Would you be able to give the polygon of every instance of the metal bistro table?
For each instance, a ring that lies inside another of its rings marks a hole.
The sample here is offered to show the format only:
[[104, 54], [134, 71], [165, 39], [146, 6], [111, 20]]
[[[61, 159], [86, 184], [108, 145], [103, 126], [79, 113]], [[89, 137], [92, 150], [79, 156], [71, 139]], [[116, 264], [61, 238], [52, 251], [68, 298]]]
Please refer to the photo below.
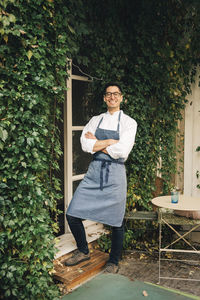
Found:
[[[198, 247], [193, 245], [193, 242], [186, 239], [186, 236], [192, 232], [200, 227], [200, 219], [192, 219], [182, 216], [176, 215], [174, 212], [180, 213], [185, 212], [195, 212], [200, 211], [200, 197], [192, 197], [183, 195], [179, 195], [179, 200], [177, 204], [171, 203], [171, 196], [162, 196], [152, 199], [152, 203], [158, 208], [159, 235], [159, 284], [161, 279], [187, 280], [194, 281], [200, 281], [200, 279], [185, 278], [173, 277], [167, 277], [161, 276], [161, 260], [182, 261], [186, 261], [192, 263], [200, 263], [200, 261], [189, 260], [171, 259], [162, 258], [162, 252], [169, 253], [171, 252], [196, 254], [200, 255], [200, 250], [196, 248]], [[168, 226], [178, 237], [172, 242], [166, 246], [162, 246], [162, 232], [164, 224]], [[189, 229], [183, 234], [181, 234], [176, 230], [175, 225], [190, 225], [190, 229]], [[180, 240], [185, 241], [184, 245], [189, 247], [190, 250], [186, 249], [174, 249], [173, 245], [180, 241]]]

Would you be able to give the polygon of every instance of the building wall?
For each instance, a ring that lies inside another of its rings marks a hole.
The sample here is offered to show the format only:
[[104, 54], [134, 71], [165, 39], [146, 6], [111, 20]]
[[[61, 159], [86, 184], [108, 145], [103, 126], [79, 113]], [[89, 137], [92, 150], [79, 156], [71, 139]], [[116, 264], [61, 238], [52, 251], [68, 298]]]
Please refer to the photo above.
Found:
[[200, 90], [199, 83], [200, 69], [198, 69], [195, 82], [192, 86], [192, 94], [187, 96], [188, 102], [185, 109], [185, 127], [184, 150], [184, 194], [194, 196], [200, 196], [200, 189], [196, 188], [198, 183], [199, 185], [200, 181], [196, 176], [196, 172], [200, 170], [200, 152], [197, 152], [196, 149], [200, 144]]
[[[200, 171], [200, 152], [197, 152], [196, 149], [200, 144], [200, 90], [199, 83], [200, 69], [198, 69], [195, 82], [192, 86], [192, 94], [187, 96], [188, 102], [185, 109], [184, 128], [185, 126], [184, 132], [185, 130], [184, 139], [184, 188], [183, 190], [185, 195], [200, 197], [200, 189], [197, 188], [197, 184], [200, 184], [200, 179], [198, 179], [196, 175], [197, 171]], [[188, 236], [190, 240], [200, 243], [200, 233], [198, 228], [198, 231], [192, 233]], [[200, 211], [195, 213], [200, 217]], [[188, 229], [188, 227], [183, 226], [183, 229]]]

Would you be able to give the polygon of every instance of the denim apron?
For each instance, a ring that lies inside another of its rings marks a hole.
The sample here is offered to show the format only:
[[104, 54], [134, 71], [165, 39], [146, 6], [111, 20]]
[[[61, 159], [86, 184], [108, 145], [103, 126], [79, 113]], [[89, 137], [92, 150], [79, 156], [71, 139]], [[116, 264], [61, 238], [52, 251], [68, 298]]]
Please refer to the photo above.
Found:
[[[100, 151], [93, 154], [93, 159], [89, 166], [88, 170], [75, 192], [68, 208], [67, 213], [69, 215], [83, 219], [91, 220], [112, 226], [120, 227], [122, 224], [125, 212], [127, 184], [126, 179], [126, 173], [123, 159], [112, 159], [109, 155]], [[95, 135], [98, 140], [113, 139], [119, 140], [119, 133], [121, 112], [119, 113], [117, 130], [108, 130], [99, 128], [103, 118], [100, 121], [95, 132]]]

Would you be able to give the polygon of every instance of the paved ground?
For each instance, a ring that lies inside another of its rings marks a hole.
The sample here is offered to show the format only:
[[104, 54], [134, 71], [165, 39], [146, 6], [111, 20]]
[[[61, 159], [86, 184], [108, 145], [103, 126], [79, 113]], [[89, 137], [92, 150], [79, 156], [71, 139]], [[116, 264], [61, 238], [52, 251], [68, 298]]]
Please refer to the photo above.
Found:
[[[119, 274], [126, 276], [132, 280], [139, 280], [156, 284], [158, 283], [158, 255], [150, 256], [141, 252], [131, 252], [123, 255], [123, 259], [121, 260], [120, 265]], [[167, 277], [183, 277], [193, 279], [200, 279], [200, 263], [188, 262], [179, 262], [163, 261], [161, 267], [161, 275]], [[200, 300], [200, 282], [195, 281], [177, 280], [171, 280], [161, 279], [160, 285], [171, 288], [179, 290], [183, 292], [193, 294], [191, 295], [199, 296]], [[187, 259], [187, 257], [182, 255], [182, 257], [177, 257], [175, 258]], [[193, 260], [197, 260], [197, 258], [193, 257]], [[167, 258], [173, 258], [172, 256]]]
[[66, 295], [61, 299], [66, 300], [112, 300], [110, 299], [119, 300], [142, 300], [145, 298], [149, 300], [185, 300], [198, 299], [190, 296], [182, 293], [182, 292], [158, 287], [157, 285], [148, 284], [141, 281], [134, 280], [134, 282], [125, 276], [117, 274], [100, 274], [69, 294]]

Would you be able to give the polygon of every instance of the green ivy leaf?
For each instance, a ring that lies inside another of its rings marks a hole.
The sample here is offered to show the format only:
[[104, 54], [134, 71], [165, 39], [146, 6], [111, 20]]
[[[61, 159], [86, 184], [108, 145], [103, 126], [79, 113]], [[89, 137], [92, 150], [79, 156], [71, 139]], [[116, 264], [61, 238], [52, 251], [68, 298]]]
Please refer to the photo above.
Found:
[[196, 149], [197, 153], [198, 152], [200, 151], [200, 147], [199, 145]]
[[21, 164], [25, 169], [27, 167], [26, 162], [21, 162]]
[[5, 142], [8, 137], [8, 132], [4, 129], [1, 127], [0, 128], [0, 137], [3, 142]]
[[8, 19], [9, 17], [9, 21], [15, 23], [16, 22], [16, 18], [13, 14], [9, 14]]

